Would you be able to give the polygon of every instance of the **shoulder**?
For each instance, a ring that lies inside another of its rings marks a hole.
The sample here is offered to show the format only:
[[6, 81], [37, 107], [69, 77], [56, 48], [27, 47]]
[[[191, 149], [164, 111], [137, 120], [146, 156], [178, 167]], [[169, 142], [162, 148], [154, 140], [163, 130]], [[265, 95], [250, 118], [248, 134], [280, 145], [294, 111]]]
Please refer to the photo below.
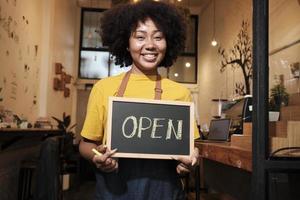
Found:
[[121, 73], [121, 74], [115, 76], [111, 76], [100, 80], [95, 83], [93, 87], [92, 92], [99, 92], [106, 93], [104, 92], [115, 90], [115, 88], [119, 86], [120, 82], [122, 79], [125, 73]]
[[187, 93], [190, 93], [189, 89], [185, 87], [185, 86], [180, 83], [174, 81], [167, 78], [163, 78], [163, 80], [162, 80], [166, 87], [179, 90], [179, 91]]
[[104, 86], [108, 86], [112, 84], [113, 83], [117, 82], [117, 81], [122, 79], [125, 73], [121, 73], [121, 74], [115, 76], [111, 76], [100, 80], [96, 82], [96, 85], [95, 83], [94, 88], [102, 88]]
[[179, 83], [166, 78], [163, 78], [162, 81], [162, 86], [164, 91], [169, 94], [176, 99], [173, 100], [177, 100], [188, 101], [190, 100], [190, 90], [186, 87], [183, 85]]

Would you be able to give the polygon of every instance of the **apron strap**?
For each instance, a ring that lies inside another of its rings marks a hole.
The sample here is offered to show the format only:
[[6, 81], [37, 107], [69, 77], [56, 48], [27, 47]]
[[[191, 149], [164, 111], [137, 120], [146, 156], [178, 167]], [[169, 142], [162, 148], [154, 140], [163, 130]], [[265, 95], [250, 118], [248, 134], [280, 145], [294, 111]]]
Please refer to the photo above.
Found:
[[[129, 72], [126, 72], [122, 80], [117, 92], [116, 96], [119, 97], [123, 97], [129, 80], [131, 74], [131, 70], [127, 71]], [[161, 76], [158, 74], [157, 76], [155, 88], [154, 87], [155, 94], [154, 98], [155, 100], [159, 100], [161, 99], [161, 95], [163, 91], [161, 88]]]
[[127, 82], [128, 83], [131, 72], [131, 70], [127, 71], [129, 72], [126, 72], [124, 76], [117, 92], [116, 96], [119, 97], [123, 97], [127, 86]]
[[158, 74], [157, 76], [156, 85], [154, 89], [155, 91], [155, 95], [154, 99], [157, 100], [161, 100], [161, 96], [163, 91], [161, 88], [161, 76]]

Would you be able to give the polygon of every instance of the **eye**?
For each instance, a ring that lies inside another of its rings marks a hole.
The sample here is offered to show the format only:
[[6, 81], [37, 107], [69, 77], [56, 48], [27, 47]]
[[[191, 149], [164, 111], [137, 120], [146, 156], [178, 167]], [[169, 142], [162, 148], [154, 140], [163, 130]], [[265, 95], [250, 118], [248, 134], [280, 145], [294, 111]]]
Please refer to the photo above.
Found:
[[164, 37], [162, 33], [158, 32], [159, 33], [154, 34], [154, 40], [159, 41], [163, 39], [164, 39]]
[[142, 41], [146, 38], [143, 36], [136, 36], [136, 39], [140, 41]]
[[157, 41], [159, 41], [163, 39], [163, 37], [161, 36], [156, 36], [153, 38]]

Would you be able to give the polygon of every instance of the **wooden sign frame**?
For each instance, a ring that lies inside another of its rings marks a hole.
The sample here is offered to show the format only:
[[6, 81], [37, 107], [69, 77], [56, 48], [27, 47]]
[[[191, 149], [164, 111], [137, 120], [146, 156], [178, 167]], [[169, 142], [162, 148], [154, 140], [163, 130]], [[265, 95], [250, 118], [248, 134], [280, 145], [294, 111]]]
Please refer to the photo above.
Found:
[[[140, 158], [151, 159], [173, 159], [179, 157], [188, 157], [192, 155], [194, 148], [194, 102], [172, 101], [161, 100], [141, 99], [130, 98], [118, 97], [109, 97], [108, 105], [107, 126], [107, 139], [106, 143], [109, 149], [115, 148], [119, 147], [112, 147], [112, 126], [114, 125], [113, 118], [113, 107], [115, 102], [135, 103], [142, 104], [153, 104], [154, 106], [158, 104], [164, 106], [181, 106], [185, 108], [188, 107], [189, 115], [188, 113], [189, 119], [189, 140], [184, 143], [189, 145], [188, 149], [188, 153], [184, 154], [171, 154], [149, 153], [134, 153], [122, 152], [118, 150], [113, 156], [114, 157]], [[176, 146], [177, 149], [183, 146]], [[186, 134], [185, 132], [181, 134]], [[187, 148], [184, 150], [187, 151]]]

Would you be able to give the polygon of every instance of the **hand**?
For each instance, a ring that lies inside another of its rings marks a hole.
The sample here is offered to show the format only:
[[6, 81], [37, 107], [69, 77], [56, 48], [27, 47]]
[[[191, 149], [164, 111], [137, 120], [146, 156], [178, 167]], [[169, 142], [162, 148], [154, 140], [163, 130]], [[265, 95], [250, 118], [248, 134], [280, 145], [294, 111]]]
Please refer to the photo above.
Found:
[[98, 152], [99, 152], [103, 155], [94, 155], [93, 159], [92, 160], [94, 164], [95, 164], [97, 168], [104, 172], [112, 172], [118, 169], [118, 163], [117, 159], [111, 158], [111, 156], [117, 151], [115, 150], [110, 151], [106, 146], [102, 145], [101, 145], [96, 148]]
[[181, 163], [177, 164], [176, 170], [179, 175], [184, 175], [191, 172], [199, 163], [199, 152], [198, 148], [194, 148], [194, 150], [191, 156], [189, 157], [180, 157], [174, 158]]

